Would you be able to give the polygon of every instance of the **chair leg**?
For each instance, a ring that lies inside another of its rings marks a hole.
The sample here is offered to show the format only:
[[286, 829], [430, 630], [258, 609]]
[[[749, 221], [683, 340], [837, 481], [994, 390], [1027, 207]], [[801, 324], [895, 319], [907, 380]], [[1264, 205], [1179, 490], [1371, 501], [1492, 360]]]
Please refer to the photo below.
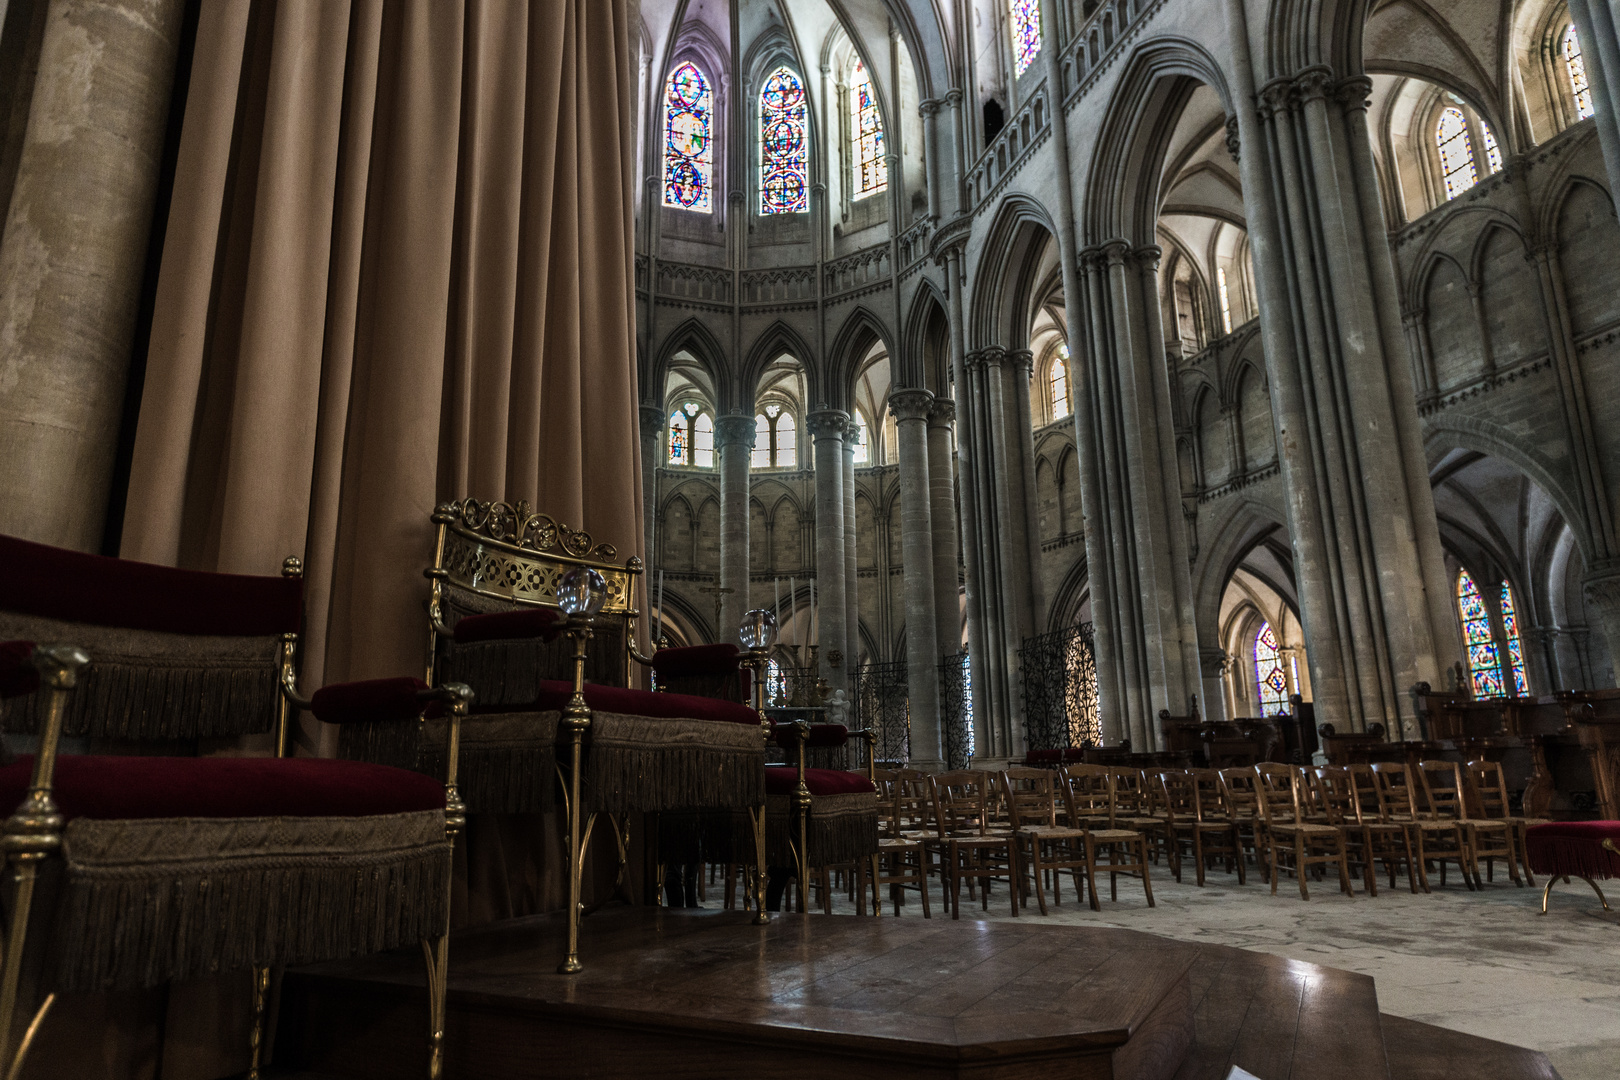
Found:
[[1149, 907], [1156, 907], [1152, 892], [1144, 840], [1140, 863], [1145, 896]]
[[422, 944], [427, 970], [429, 1005], [429, 1080], [440, 1080], [443, 1074], [447, 983], [448, 943], [448, 931], [431, 939], [423, 939]]
[[1348, 896], [1354, 896], [1348, 868], [1348, 862], [1347, 845], [1342, 834], [1338, 838], [1338, 866], [1342, 891]]
[[1306, 880], [1305, 846], [1304, 835], [1296, 832], [1295, 839], [1295, 874], [1299, 887], [1302, 900], [1310, 900]]
[[1193, 856], [1196, 864], [1195, 871], [1196, 883], [1201, 888], [1205, 886], [1206, 870], [1204, 860], [1202, 842], [1202, 830], [1195, 825], [1193, 831]]
[[1032, 836], [1030, 859], [1039, 911], [1044, 916], [1048, 915], [1044, 888], [1042, 876], [1043, 870], [1040, 859], [1040, 840], [1038, 836]]
[[250, 1045], [250, 1064], [246, 1080], [259, 1080], [262, 1068], [266, 1063], [266, 1048], [264, 1043], [271, 978], [271, 971], [269, 967], [254, 966], [252, 970], [253, 990], [253, 1012], [249, 1039]]

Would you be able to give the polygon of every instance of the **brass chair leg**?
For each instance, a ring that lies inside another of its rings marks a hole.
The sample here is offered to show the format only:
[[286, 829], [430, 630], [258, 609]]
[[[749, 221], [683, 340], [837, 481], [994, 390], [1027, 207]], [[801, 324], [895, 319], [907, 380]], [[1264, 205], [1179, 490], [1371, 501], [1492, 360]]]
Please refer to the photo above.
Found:
[[254, 966], [252, 970], [253, 988], [253, 1014], [250, 1032], [250, 1065], [247, 1075], [248, 1080], [260, 1080], [261, 1070], [265, 1063], [265, 1045], [267, 1004], [269, 995], [271, 970], [267, 967]]

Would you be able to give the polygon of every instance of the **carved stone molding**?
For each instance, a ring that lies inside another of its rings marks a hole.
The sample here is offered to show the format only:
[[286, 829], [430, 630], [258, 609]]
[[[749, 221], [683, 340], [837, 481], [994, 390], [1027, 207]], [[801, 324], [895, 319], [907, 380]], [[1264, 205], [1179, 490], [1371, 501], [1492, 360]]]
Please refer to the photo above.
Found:
[[728, 415], [717, 418], [715, 422], [715, 445], [717, 449], [740, 444], [752, 449], [755, 444], [756, 430], [754, 417], [747, 415]]
[[1225, 142], [1229, 153], [1234, 163], [1240, 163], [1240, 157], [1241, 143], [1237, 116], [1233, 115], [1227, 119], [1225, 129]]
[[665, 419], [662, 409], [656, 405], [640, 405], [639, 412], [641, 435], [645, 438], [657, 439], [661, 434], [665, 423]]
[[889, 410], [898, 423], [927, 420], [934, 400], [933, 394], [925, 389], [915, 388], [905, 388], [892, 391], [889, 398]]
[[842, 439], [852, 426], [849, 414], [841, 410], [833, 409], [825, 409], [811, 412], [805, 416], [806, 428], [816, 440], [827, 439]]
[[930, 407], [929, 416], [930, 427], [941, 427], [948, 428], [955, 423], [956, 415], [956, 407], [953, 399], [941, 397], [935, 397]]
[[1015, 366], [1022, 369], [1027, 378], [1032, 374], [1034, 354], [1029, 348], [1009, 351], [1007, 355], [1009, 361]]

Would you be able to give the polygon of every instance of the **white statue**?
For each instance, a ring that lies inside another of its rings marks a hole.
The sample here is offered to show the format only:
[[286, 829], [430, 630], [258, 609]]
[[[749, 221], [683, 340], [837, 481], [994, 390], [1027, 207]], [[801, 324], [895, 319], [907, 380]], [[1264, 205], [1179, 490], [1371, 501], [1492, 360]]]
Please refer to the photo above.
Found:
[[826, 700], [825, 705], [827, 712], [827, 722], [847, 725], [847, 717], [849, 706], [844, 690], [838, 689]]

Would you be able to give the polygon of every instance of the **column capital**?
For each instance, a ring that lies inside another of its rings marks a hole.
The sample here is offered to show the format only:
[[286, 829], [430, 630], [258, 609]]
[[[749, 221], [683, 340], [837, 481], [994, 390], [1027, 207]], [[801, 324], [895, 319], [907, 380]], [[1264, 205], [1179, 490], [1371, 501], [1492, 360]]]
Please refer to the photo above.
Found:
[[1326, 100], [1335, 89], [1333, 72], [1327, 66], [1315, 66], [1304, 70], [1296, 75], [1292, 83], [1291, 94], [1294, 101], [1303, 104], [1316, 100]]
[[930, 407], [929, 416], [929, 426], [949, 429], [954, 423], [956, 419], [956, 407], [953, 398], [935, 397]]
[[980, 350], [980, 361], [983, 366], [995, 368], [1001, 366], [1007, 360], [1007, 350], [999, 346], [990, 346]]
[[1109, 267], [1123, 266], [1133, 253], [1130, 244], [1125, 239], [1113, 239], [1099, 246], [1096, 250], [1098, 259]]
[[1228, 655], [1225, 650], [1218, 647], [1200, 646], [1199, 651], [1200, 666], [1202, 676], [1206, 678], [1214, 678], [1225, 674], [1228, 661]]
[[1364, 110], [1368, 109], [1373, 86], [1372, 81], [1368, 76], [1353, 76], [1337, 82], [1332, 88], [1332, 95], [1336, 103], [1347, 110]]
[[1031, 349], [1020, 349], [1007, 352], [1007, 358], [1013, 366], [1024, 369], [1026, 377], [1032, 372], [1034, 355]]
[[1157, 245], [1146, 245], [1137, 248], [1131, 253], [1137, 263], [1139, 268], [1156, 272], [1160, 264], [1163, 253], [1162, 248]]
[[834, 409], [823, 409], [808, 413], [805, 418], [806, 427], [817, 442], [824, 439], [841, 440], [850, 427], [851, 419], [846, 411]]
[[656, 405], [642, 404], [639, 408], [639, 414], [641, 433], [644, 438], [657, 438], [662, 432], [665, 422], [665, 418], [662, 408]]
[[889, 398], [889, 410], [898, 422], [927, 421], [934, 398], [933, 394], [925, 389], [917, 388], [905, 388], [892, 391]]
[[952, 87], [945, 92], [944, 99], [945, 103], [954, 108], [959, 106], [964, 98], [964, 93], [960, 88]]
[[932, 117], [938, 113], [944, 103], [942, 99], [924, 99], [919, 102], [918, 111], [920, 116], [926, 118]]
[[1278, 79], [1267, 84], [1257, 92], [1257, 112], [1262, 120], [1272, 120], [1276, 114], [1286, 111], [1289, 101], [1290, 85], [1287, 79]]
[[756, 433], [754, 416], [736, 414], [718, 417], [715, 422], [715, 445], [717, 449], [740, 444], [749, 449], [754, 448]]

